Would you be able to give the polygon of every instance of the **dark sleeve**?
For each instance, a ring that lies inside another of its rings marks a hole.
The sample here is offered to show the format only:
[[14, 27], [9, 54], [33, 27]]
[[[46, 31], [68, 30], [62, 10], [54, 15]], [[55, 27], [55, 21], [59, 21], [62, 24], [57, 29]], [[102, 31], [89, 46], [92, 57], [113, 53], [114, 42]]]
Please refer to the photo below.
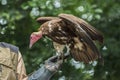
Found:
[[28, 80], [48, 80], [54, 75], [55, 71], [51, 71], [46, 68], [44, 67], [46, 66], [43, 66], [36, 71], [30, 76], [28, 76]]
[[[28, 76], [28, 80], [50, 80], [50, 79], [60, 68], [63, 62], [62, 58], [58, 60], [58, 56], [56, 55], [57, 56], [53, 56], [46, 60], [45, 63], [46, 64], [42, 64], [44, 65], [36, 71], [30, 76]], [[65, 54], [64, 57], [64, 59], [70, 56], [68, 55], [70, 54]]]

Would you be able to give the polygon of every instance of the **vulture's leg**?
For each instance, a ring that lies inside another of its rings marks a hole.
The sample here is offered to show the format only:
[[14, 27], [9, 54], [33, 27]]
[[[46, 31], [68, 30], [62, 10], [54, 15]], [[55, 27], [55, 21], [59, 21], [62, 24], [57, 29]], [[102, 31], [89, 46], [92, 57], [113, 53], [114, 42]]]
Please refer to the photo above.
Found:
[[62, 63], [64, 61], [63, 57], [64, 59], [64, 55], [63, 52], [58, 52], [57, 50], [56, 55], [58, 56], [57, 61], [62, 60]]
[[56, 51], [56, 55], [58, 55], [58, 59], [59, 61], [61, 57], [62, 59], [62, 63], [64, 59], [63, 60], [64, 57], [63, 50], [65, 46], [66, 45], [62, 45], [55, 42], [53, 42], [54, 47]]
[[66, 46], [67, 50], [66, 53], [69, 54], [70, 50], [69, 46], [70, 48], [70, 44], [69, 44], [67, 45]]

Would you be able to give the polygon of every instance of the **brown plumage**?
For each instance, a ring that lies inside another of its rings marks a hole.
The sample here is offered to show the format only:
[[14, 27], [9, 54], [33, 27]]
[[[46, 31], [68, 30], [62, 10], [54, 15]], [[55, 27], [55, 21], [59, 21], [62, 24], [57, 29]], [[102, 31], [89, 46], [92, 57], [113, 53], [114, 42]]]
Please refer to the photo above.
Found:
[[59, 19], [58, 17], [39, 17], [39, 19], [38, 17], [36, 21], [42, 24], [48, 21], [52, 20]]
[[94, 40], [98, 40], [99, 42], [103, 42], [103, 36], [100, 32], [85, 21], [72, 15], [68, 14], [59, 14], [58, 17], [41, 17], [36, 20], [41, 23], [42, 23], [42, 24], [38, 30], [38, 32], [42, 32], [42, 35], [47, 36], [53, 40], [54, 46], [54, 47], [58, 53], [63, 53], [64, 46], [67, 45], [65, 46], [69, 47], [69, 50], [68, 50], [74, 59], [78, 61], [82, 61], [86, 63], [90, 63], [88, 62], [93, 61], [97, 59], [102, 59], [101, 55], [98, 50], [96, 46], [93, 41]]

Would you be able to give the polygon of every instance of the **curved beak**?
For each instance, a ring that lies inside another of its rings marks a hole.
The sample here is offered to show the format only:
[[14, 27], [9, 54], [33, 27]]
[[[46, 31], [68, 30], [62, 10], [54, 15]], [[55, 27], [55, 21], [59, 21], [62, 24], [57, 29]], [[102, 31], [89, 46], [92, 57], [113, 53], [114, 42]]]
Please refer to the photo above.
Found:
[[33, 44], [30, 42], [29, 47], [30, 50]]

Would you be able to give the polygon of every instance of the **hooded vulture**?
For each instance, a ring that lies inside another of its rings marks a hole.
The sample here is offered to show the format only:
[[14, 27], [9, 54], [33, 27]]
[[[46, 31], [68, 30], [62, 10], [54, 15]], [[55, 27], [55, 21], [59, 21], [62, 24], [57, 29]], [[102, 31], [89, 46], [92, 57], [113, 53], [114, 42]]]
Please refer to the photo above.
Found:
[[63, 50], [66, 46], [67, 48], [67, 52], [69, 52], [72, 57], [77, 61], [81, 61], [85, 63], [88, 63], [97, 59], [101, 60], [103, 63], [103, 61], [102, 57], [95, 44], [93, 41], [99, 41], [101, 44], [103, 41], [103, 36], [100, 31], [99, 31], [95, 28], [85, 21], [73, 15], [69, 14], [64, 14], [62, 13], [57, 16], [59, 17], [41, 17], [37, 19], [37, 23], [38, 22], [42, 24], [38, 30], [37, 32], [33, 32], [30, 37], [30, 46], [31, 48], [33, 44], [41, 38], [43, 37], [41, 36], [46, 36], [50, 38], [53, 42], [54, 47], [57, 53], [63, 54]]

